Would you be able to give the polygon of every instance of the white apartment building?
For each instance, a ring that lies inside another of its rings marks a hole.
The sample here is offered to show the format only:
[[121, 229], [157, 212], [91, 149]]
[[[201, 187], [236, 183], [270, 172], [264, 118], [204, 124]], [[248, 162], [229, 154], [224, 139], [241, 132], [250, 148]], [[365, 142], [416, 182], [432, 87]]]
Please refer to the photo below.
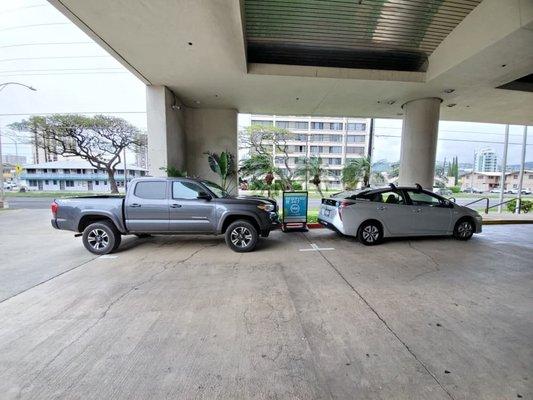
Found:
[[476, 151], [475, 156], [475, 160], [474, 171], [479, 172], [497, 172], [497, 154], [493, 149], [489, 148], [485, 148], [480, 150]]
[[[81, 192], [85, 191], [106, 192], [110, 191], [108, 176], [105, 170], [98, 169], [92, 166], [89, 162], [82, 160], [62, 160], [24, 166], [24, 170], [20, 178], [25, 185], [31, 190], [48, 191], [70, 191]], [[147, 175], [147, 170], [143, 168], [128, 165], [126, 169], [127, 171], [127, 180]], [[118, 186], [123, 188], [125, 179], [124, 170], [124, 165], [122, 164], [117, 166], [115, 177]]]
[[[485, 192], [494, 189], [499, 189], [501, 180], [501, 172], [470, 172], [462, 176], [461, 187], [463, 190], [471, 187]], [[514, 171], [512, 172], [506, 172], [505, 179], [504, 190], [516, 190], [519, 186], [519, 171]], [[533, 191], [533, 171], [529, 170], [525, 170], [524, 173], [522, 189]]]
[[[368, 154], [370, 120], [363, 118], [295, 116], [251, 115], [251, 124], [274, 126], [287, 129], [294, 133], [294, 139], [287, 142], [289, 149], [289, 167], [296, 167], [300, 159], [315, 156], [321, 157], [324, 168], [330, 176], [324, 179], [327, 188], [341, 188], [341, 171], [346, 162], [352, 159], [364, 157]], [[281, 157], [275, 157], [277, 167], [285, 168]], [[274, 148], [274, 157], [277, 152]]]

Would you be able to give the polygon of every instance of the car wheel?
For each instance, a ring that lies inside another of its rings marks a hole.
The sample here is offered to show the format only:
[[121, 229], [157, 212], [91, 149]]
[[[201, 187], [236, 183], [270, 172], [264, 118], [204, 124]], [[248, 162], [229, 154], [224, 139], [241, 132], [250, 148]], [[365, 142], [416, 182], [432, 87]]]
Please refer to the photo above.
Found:
[[361, 243], [368, 246], [378, 244], [382, 241], [383, 237], [383, 231], [381, 225], [378, 223], [373, 221], [364, 222], [360, 227], [358, 234], [358, 238]]
[[83, 230], [82, 240], [85, 248], [93, 254], [102, 255], [110, 253], [120, 246], [121, 238], [120, 234], [112, 223], [105, 221], [90, 224]]
[[256, 247], [258, 240], [258, 233], [255, 227], [247, 221], [243, 220], [239, 220], [230, 224], [225, 233], [225, 239], [228, 246], [235, 252], [250, 252]]
[[453, 235], [456, 239], [465, 241], [470, 239], [472, 236], [474, 232], [474, 226], [473, 222], [467, 219], [465, 219], [457, 222], [455, 226]]

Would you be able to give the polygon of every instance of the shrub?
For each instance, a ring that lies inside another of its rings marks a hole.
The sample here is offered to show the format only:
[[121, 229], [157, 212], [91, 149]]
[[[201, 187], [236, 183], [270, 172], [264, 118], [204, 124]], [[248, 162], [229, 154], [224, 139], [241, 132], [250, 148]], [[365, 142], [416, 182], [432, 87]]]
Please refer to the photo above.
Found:
[[[529, 200], [523, 200], [522, 198], [521, 202], [521, 206], [522, 212], [528, 213], [533, 207], [533, 201]], [[507, 203], [507, 210], [511, 212], [514, 212], [516, 207], [516, 199], [513, 199], [513, 200]]]
[[460, 193], [461, 189], [461, 187], [459, 186], [452, 186], [451, 188], [450, 186], [450, 191], [451, 189], [452, 193], [456, 194], [454, 193]]

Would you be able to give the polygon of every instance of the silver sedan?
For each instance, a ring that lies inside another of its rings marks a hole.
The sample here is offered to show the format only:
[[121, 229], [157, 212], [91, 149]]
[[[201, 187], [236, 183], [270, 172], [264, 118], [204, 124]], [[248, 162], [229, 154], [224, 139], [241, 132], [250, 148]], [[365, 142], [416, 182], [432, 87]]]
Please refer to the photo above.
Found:
[[357, 192], [344, 192], [330, 198], [323, 198], [317, 221], [326, 227], [345, 235], [357, 237], [364, 245], [372, 245], [380, 243], [385, 237], [451, 235], [460, 240], [469, 240], [474, 233], [480, 233], [482, 229], [482, 217], [475, 211], [469, 208], [460, 206], [445, 198], [423, 189], [418, 185], [414, 187], [397, 187], [392, 185], [388, 188], [368, 189]]

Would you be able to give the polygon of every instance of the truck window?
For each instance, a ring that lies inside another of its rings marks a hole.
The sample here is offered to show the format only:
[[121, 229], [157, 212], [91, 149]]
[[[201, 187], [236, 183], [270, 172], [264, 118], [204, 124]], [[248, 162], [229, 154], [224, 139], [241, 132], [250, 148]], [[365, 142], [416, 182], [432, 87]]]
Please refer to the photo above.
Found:
[[166, 182], [162, 181], [145, 181], [143, 182], [138, 182], [135, 187], [135, 193], [134, 191], [135, 196], [140, 198], [147, 199], [166, 199]]
[[192, 182], [185, 182], [187, 181], [181, 182], [177, 181], [173, 182], [172, 193], [172, 198], [175, 199], [189, 199], [187, 200], [197, 199], [200, 192], [206, 192], [200, 186]]

